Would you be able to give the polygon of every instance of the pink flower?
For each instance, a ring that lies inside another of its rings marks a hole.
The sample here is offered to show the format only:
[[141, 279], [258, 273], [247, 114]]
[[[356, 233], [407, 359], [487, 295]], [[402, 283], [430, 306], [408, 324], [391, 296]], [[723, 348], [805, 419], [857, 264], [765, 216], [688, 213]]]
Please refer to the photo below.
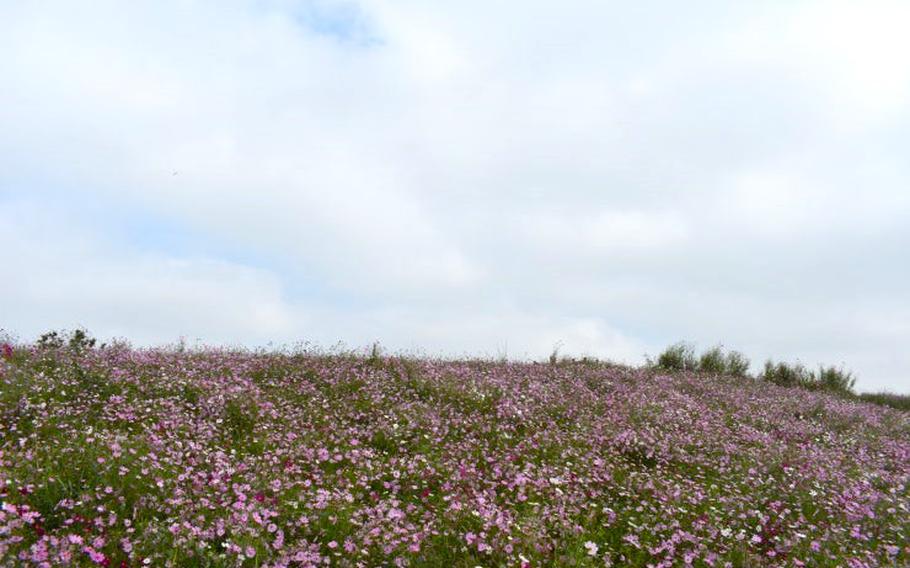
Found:
[[89, 555], [90, 559], [96, 564], [108, 566], [110, 562], [107, 558], [103, 553], [96, 550], [92, 547], [88, 546], [83, 548], [83, 552]]
[[284, 545], [284, 534], [282, 530], [278, 530], [274, 541], [271, 546], [276, 550], [280, 550]]
[[121, 549], [128, 554], [133, 550], [133, 546], [131, 542], [128, 538], [124, 538], [120, 539]]
[[2, 355], [4, 359], [8, 360], [12, 358], [13, 354], [13, 349], [11, 345], [7, 343], [3, 343], [2, 348]]

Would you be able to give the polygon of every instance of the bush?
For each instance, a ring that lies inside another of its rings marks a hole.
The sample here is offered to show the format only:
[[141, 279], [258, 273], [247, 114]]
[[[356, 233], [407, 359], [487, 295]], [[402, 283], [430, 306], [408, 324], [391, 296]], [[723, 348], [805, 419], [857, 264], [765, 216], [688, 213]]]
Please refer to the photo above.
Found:
[[[679, 342], [667, 348], [659, 356], [656, 362], [649, 358], [646, 365], [668, 371], [691, 371], [739, 377], [749, 377], [750, 360], [742, 353], [737, 351], [724, 352], [723, 346], [715, 346], [703, 352], [700, 357], [696, 357], [693, 346], [685, 342]], [[776, 362], [767, 359], [762, 372], [758, 378], [780, 386], [789, 387], [799, 387], [814, 390], [822, 390], [843, 395], [856, 396], [853, 391], [856, 379], [852, 373], [842, 368], [831, 366], [820, 366], [817, 372], [811, 371], [799, 363]], [[864, 400], [901, 408], [910, 407], [910, 396], [896, 395], [889, 393], [873, 393], [859, 396]]]
[[855, 382], [855, 377], [849, 372], [841, 368], [837, 368], [832, 366], [828, 367], [821, 366], [816, 380], [819, 388], [826, 390], [843, 393], [852, 393]]
[[88, 332], [83, 329], [76, 329], [69, 335], [68, 344], [69, 347], [72, 351], [81, 353], [82, 352], [94, 348], [96, 344], [96, 340], [88, 334]]
[[801, 386], [804, 387], [810, 387], [814, 386], [815, 380], [813, 373], [800, 364], [776, 363], [770, 360], [766, 361], [764, 371], [761, 377], [764, 380], [780, 386], [791, 387]]
[[727, 371], [727, 361], [725, 356], [721, 347], [715, 347], [703, 352], [698, 363], [698, 370], [702, 372], [720, 374], [725, 374]]
[[43, 350], [54, 350], [62, 348], [64, 341], [58, 332], [54, 331], [49, 331], [40, 336], [37, 341], [37, 346]]
[[96, 341], [85, 329], [77, 329], [71, 332], [66, 332], [50, 331], [41, 335], [37, 341], [37, 346], [43, 350], [58, 350], [66, 346], [72, 351], [76, 353], [81, 353], [95, 347]]
[[750, 366], [750, 361], [745, 355], [737, 351], [732, 351], [726, 355], [726, 373], [738, 377], [747, 377]]
[[851, 373], [841, 368], [820, 366], [819, 371], [815, 373], [807, 369], [801, 364], [775, 363], [769, 360], [765, 365], [765, 369], [762, 378], [777, 385], [789, 387], [797, 386], [814, 390], [823, 390], [843, 394], [852, 394], [855, 378]]
[[667, 348], [658, 358], [656, 363], [649, 359], [649, 365], [665, 370], [674, 371], [695, 371], [714, 374], [729, 375], [740, 377], [746, 377], [750, 366], [750, 361], [745, 355], [736, 351], [725, 353], [721, 345], [709, 349], [697, 357], [693, 346], [685, 342], [679, 342]]
[[862, 393], [858, 395], [861, 400], [872, 403], [910, 412], [910, 395], [903, 395], [887, 392], [879, 392], [877, 393]]
[[684, 342], [680, 342], [667, 348], [658, 358], [657, 363], [657, 367], [665, 370], [680, 371], [691, 371], [698, 370], [698, 361], [696, 358], [693, 346]]

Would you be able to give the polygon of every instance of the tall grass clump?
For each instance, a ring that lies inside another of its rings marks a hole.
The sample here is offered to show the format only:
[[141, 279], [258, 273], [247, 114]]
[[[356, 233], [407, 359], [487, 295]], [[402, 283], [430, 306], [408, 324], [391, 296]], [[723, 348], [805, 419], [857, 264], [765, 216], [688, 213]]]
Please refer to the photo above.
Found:
[[816, 377], [816, 381], [818, 388], [835, 392], [848, 393], [852, 393], [856, 380], [852, 373], [841, 368], [830, 366], [821, 366]]
[[812, 372], [799, 363], [774, 362], [772, 359], [765, 362], [763, 374], [759, 377], [766, 381], [780, 386], [789, 387], [810, 387], [814, 381]]
[[732, 351], [726, 354], [726, 372], [731, 375], [739, 377], [747, 377], [751, 363], [749, 359], [743, 354], [737, 351]]
[[760, 377], [768, 382], [787, 387], [799, 387], [814, 390], [821, 390], [846, 395], [853, 395], [853, 389], [855, 382], [855, 378], [852, 373], [842, 368], [831, 366], [820, 366], [818, 371], [814, 372], [799, 363], [791, 364], [783, 362], [776, 363], [770, 360], [765, 363], [764, 373]]
[[727, 367], [726, 358], [721, 347], [713, 347], [702, 353], [698, 362], [698, 371], [719, 374], [725, 374]]
[[659, 355], [656, 366], [660, 369], [674, 371], [691, 371], [698, 370], [699, 361], [696, 357], [694, 348], [691, 344], [684, 342], [679, 342], [669, 347]]
[[725, 352], [721, 346], [715, 346], [703, 352], [700, 356], [696, 356], [695, 348], [690, 344], [685, 342], [679, 342], [667, 348], [658, 358], [655, 366], [661, 369], [671, 371], [695, 371], [704, 373], [742, 377], [747, 376], [750, 365], [749, 359], [742, 353], [735, 351]]

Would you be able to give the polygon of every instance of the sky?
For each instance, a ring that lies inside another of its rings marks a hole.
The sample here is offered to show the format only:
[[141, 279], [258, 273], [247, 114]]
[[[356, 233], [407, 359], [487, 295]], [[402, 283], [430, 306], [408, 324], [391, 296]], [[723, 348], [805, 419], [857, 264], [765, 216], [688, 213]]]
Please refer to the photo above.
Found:
[[382, 345], [391, 352], [543, 359], [557, 346], [561, 353], [639, 363], [678, 340], [742, 350], [759, 366], [766, 358], [845, 366], [857, 373], [859, 389], [910, 392], [910, 41], [910, 3], [899, 1], [676, 2], [407, 0], [280, 0], [33, 2], [0, 2], [0, 328], [24, 341], [50, 329], [86, 328], [99, 338], [123, 337], [140, 346], [186, 341], [214, 345]]

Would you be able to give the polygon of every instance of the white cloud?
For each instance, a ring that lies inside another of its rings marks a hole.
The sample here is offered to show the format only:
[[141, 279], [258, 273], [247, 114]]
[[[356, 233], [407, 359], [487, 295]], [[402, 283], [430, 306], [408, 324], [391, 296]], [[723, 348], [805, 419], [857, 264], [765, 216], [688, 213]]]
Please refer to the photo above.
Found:
[[517, 216], [515, 232], [523, 236], [531, 246], [554, 255], [564, 254], [573, 257], [607, 257], [618, 254], [644, 254], [657, 250], [678, 249], [684, 245], [689, 233], [686, 223], [678, 212], [670, 211], [607, 210], [596, 213], [568, 216], [544, 210], [538, 210]]
[[743, 30], [731, 35], [731, 46], [737, 54], [749, 61], [786, 70], [814, 89], [822, 105], [830, 105], [829, 119], [836, 125], [851, 129], [874, 123], [883, 123], [907, 115], [906, 101], [910, 93], [910, 64], [903, 55], [910, 50], [910, 38], [906, 33], [906, 23], [910, 18], [910, 4], [897, 0], [877, 0], [860, 3], [843, 0], [783, 4], [754, 20]]
[[0, 238], [5, 244], [4, 270], [0, 307], [5, 325], [15, 325], [11, 330], [33, 337], [47, 330], [85, 327], [101, 337], [122, 337], [144, 344], [170, 342], [182, 337], [213, 343], [221, 342], [258, 344], [289, 339], [305, 327], [307, 316], [302, 310], [286, 301], [276, 277], [263, 271], [223, 261], [201, 258], [172, 258], [156, 255], [136, 254], [104, 241], [91, 228], [69, 220], [52, 206], [7, 202], [0, 216]]
[[[451, 352], [497, 351], [508, 340], [511, 352], [545, 357], [560, 339], [568, 350], [631, 359], [680, 338], [742, 346], [758, 358], [771, 345], [785, 355], [853, 362], [863, 385], [900, 387], [901, 352], [910, 335], [880, 315], [905, 313], [910, 299], [896, 282], [906, 281], [910, 174], [905, 158], [910, 139], [910, 67], [900, 23], [908, 16], [903, 2], [798, 2], [781, 4], [644, 2], [619, 6], [584, 0], [560, 6], [542, 2], [310, 2], [218, 2], [11, 3], [0, 8], [0, 205], [24, 200], [34, 208], [2, 219], [32, 277], [3, 265], [6, 315], [25, 333], [77, 318], [138, 339], [198, 334], [208, 341], [339, 340]], [[117, 210], [186, 227], [221, 246], [215, 253], [193, 256], [179, 245], [110, 244]], [[65, 233], [45, 235], [33, 227], [44, 206], [63, 194], [69, 201], [107, 204], [91, 221], [78, 222], [75, 211], [57, 214]], [[231, 260], [224, 250], [247, 250], [247, 261]]]

